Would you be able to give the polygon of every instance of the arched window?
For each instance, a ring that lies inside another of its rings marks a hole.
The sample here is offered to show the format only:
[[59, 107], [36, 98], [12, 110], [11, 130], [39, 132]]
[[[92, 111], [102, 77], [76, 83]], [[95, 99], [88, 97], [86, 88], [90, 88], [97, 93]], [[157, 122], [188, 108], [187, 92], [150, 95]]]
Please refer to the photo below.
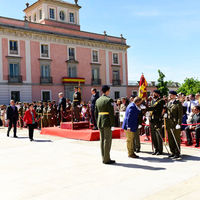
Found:
[[60, 20], [64, 21], [65, 19], [65, 15], [64, 11], [60, 11]]

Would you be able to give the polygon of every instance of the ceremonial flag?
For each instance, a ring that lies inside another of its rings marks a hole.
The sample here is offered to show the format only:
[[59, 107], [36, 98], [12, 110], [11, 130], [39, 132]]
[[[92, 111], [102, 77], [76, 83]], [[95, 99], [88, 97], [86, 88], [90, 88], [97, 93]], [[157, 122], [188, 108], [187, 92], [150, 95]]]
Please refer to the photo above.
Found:
[[147, 99], [147, 85], [148, 85], [146, 80], [143, 74], [142, 74], [140, 79], [139, 88], [139, 97], [143, 99]]

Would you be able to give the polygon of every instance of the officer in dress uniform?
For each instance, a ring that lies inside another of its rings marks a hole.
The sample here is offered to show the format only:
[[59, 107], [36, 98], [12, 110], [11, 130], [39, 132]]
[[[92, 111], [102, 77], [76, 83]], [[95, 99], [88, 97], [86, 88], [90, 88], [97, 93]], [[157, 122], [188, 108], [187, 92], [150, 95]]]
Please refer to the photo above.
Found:
[[73, 106], [74, 116], [74, 120], [75, 122], [79, 122], [80, 120], [80, 108], [79, 108], [81, 101], [81, 94], [78, 90], [78, 87], [75, 87], [74, 90], [75, 91], [73, 97]]
[[148, 110], [146, 111], [151, 111], [150, 125], [152, 141], [152, 144], [154, 148], [154, 151], [152, 155], [161, 155], [163, 152], [163, 141], [161, 133], [162, 131], [162, 119], [163, 109], [165, 105], [165, 101], [161, 98], [161, 94], [159, 90], [154, 90], [153, 95], [153, 99], [150, 107], [146, 109]]
[[180, 157], [180, 149], [181, 137], [180, 139], [181, 131], [181, 126], [183, 114], [183, 109], [182, 105], [179, 100], [176, 99], [177, 95], [178, 94], [174, 91], [170, 91], [169, 94], [169, 102], [167, 105], [167, 113], [163, 115], [166, 119], [166, 125], [168, 136], [169, 145], [171, 153], [171, 155], [169, 155], [169, 157], [174, 158], [176, 158], [175, 159]]
[[99, 98], [97, 100], [95, 106], [95, 116], [97, 120], [97, 125], [100, 131], [100, 138], [101, 150], [102, 160], [104, 164], [113, 164], [116, 162], [115, 161], [110, 159], [110, 152], [112, 140], [112, 135], [111, 126], [112, 128], [115, 124], [114, 111], [113, 100], [108, 96], [110, 92], [110, 87], [106, 85], [102, 87], [102, 89], [103, 95]]

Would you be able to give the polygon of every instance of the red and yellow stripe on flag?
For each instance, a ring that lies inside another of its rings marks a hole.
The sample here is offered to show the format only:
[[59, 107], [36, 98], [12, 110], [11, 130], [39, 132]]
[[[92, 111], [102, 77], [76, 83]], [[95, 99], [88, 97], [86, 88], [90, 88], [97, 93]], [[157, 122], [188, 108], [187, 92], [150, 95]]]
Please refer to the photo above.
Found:
[[147, 99], [147, 85], [148, 85], [146, 80], [143, 74], [142, 74], [140, 79], [139, 88], [139, 97], [143, 99]]

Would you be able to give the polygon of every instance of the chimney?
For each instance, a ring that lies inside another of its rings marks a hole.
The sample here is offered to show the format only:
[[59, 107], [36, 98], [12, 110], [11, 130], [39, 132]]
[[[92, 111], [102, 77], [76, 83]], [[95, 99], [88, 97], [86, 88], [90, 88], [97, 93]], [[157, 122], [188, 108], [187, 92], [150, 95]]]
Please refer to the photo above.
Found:
[[29, 3], [27, 1], [26, 6], [27, 9], [29, 7]]

